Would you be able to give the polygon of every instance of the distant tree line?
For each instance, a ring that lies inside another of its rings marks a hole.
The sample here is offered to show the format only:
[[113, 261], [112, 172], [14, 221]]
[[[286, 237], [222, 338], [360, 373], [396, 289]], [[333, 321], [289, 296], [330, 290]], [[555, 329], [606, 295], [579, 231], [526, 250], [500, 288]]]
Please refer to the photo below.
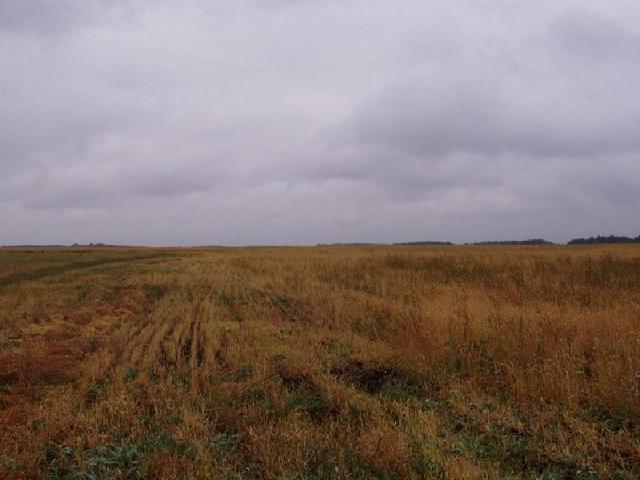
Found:
[[2, 245], [1, 248], [9, 248], [7, 249], [16, 248], [66, 248], [66, 246], [65, 245], [53, 244], [49, 245], [35, 244], [18, 244], [14, 245]]
[[450, 246], [455, 244], [448, 241], [414, 241], [412, 242], [404, 242], [394, 243], [391, 245], [398, 246]]
[[26, 244], [6, 245], [2, 245], [0, 248], [71, 248], [125, 248], [129, 246], [125, 245], [112, 245], [99, 242], [100, 243], [94, 243], [84, 244], [74, 243], [70, 245], [56, 244], [49, 244], [45, 245], [41, 244]]
[[579, 238], [573, 239], [568, 242], [569, 245], [592, 244], [613, 244], [636, 243], [640, 243], [640, 235], [634, 238], [623, 236], [616, 236], [612, 235], [606, 236], [600, 236], [595, 237], [583, 238]]
[[482, 242], [468, 243], [464, 245], [554, 245], [554, 243], [543, 239], [537, 238], [539, 239], [530, 239], [518, 241], [484, 241]]
[[338, 242], [336, 243], [322, 243], [316, 244], [316, 247], [320, 247], [343, 246], [380, 246], [389, 245], [384, 243], [362, 242], [348, 242], [344, 243]]
[[[411, 241], [409, 242], [384, 243], [364, 242], [334, 243], [327, 244], [323, 243], [317, 244], [316, 247], [349, 246], [355, 247], [362, 246], [383, 246], [387, 245], [400, 246], [453, 246], [457, 244], [449, 241]], [[576, 238], [571, 240], [566, 244], [573, 245], [616, 244], [635, 244], [640, 243], [640, 234], [636, 237], [618, 236], [613, 235], [605, 236], [598, 235], [597, 237], [581, 238]], [[464, 243], [464, 245], [491, 246], [527, 245], [536, 246], [555, 245], [555, 243], [541, 238], [534, 238], [536, 239], [516, 240], [484, 241], [480, 242]], [[74, 243], [69, 247], [76, 248], [125, 248], [130, 246], [122, 245], [113, 245], [100, 242], [85, 244]], [[70, 246], [60, 245], [0, 245], [0, 248], [67, 248]], [[210, 245], [208, 246], [199, 246], [193, 248], [220, 248], [220, 245]]]

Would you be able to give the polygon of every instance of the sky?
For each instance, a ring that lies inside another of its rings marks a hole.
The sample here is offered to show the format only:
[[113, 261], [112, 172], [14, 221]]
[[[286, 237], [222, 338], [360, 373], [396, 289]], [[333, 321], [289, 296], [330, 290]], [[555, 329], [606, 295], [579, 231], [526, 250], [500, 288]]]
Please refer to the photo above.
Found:
[[106, 243], [144, 245], [200, 245], [311, 244], [327, 242], [395, 242], [425, 240], [473, 241], [542, 238], [555, 241], [600, 234], [640, 235], [640, 3], [635, 0], [441, 0], [0, 0], [0, 244]]

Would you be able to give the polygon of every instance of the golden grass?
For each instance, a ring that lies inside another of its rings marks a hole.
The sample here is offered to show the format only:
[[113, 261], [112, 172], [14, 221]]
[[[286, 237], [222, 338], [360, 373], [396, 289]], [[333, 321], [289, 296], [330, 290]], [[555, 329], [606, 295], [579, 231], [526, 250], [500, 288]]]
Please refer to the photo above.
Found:
[[284, 479], [375, 478], [493, 479], [640, 478], [640, 248], [636, 246], [602, 247], [366, 247], [133, 250], [21, 250], [0, 252], [0, 478], [280, 478]]

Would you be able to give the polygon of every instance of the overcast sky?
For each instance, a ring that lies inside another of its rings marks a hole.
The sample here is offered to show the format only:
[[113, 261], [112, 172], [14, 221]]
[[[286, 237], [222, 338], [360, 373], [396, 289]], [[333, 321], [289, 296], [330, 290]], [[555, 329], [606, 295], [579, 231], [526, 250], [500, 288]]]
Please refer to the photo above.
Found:
[[449, 240], [457, 242], [542, 237], [556, 241], [602, 233], [640, 235], [640, 3], [636, 0], [469, 0], [465, 1], [383, 0], [0, 0], [0, 244], [96, 242], [157, 245], [229, 244], [303, 244], [320, 242]]

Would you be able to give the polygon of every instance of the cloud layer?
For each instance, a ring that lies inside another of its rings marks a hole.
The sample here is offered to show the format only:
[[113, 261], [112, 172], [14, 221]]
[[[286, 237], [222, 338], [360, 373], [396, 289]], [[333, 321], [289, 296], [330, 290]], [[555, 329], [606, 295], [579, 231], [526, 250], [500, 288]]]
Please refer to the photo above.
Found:
[[540, 237], [562, 241], [572, 237], [600, 233], [639, 234], [640, 194], [640, 7], [637, 2], [468, 0], [464, 2], [355, 0], [340, 1], [232, 0], [206, 1], [0, 0], [0, 244], [96, 242], [160, 245], [297, 243], [447, 239], [455, 241]]

